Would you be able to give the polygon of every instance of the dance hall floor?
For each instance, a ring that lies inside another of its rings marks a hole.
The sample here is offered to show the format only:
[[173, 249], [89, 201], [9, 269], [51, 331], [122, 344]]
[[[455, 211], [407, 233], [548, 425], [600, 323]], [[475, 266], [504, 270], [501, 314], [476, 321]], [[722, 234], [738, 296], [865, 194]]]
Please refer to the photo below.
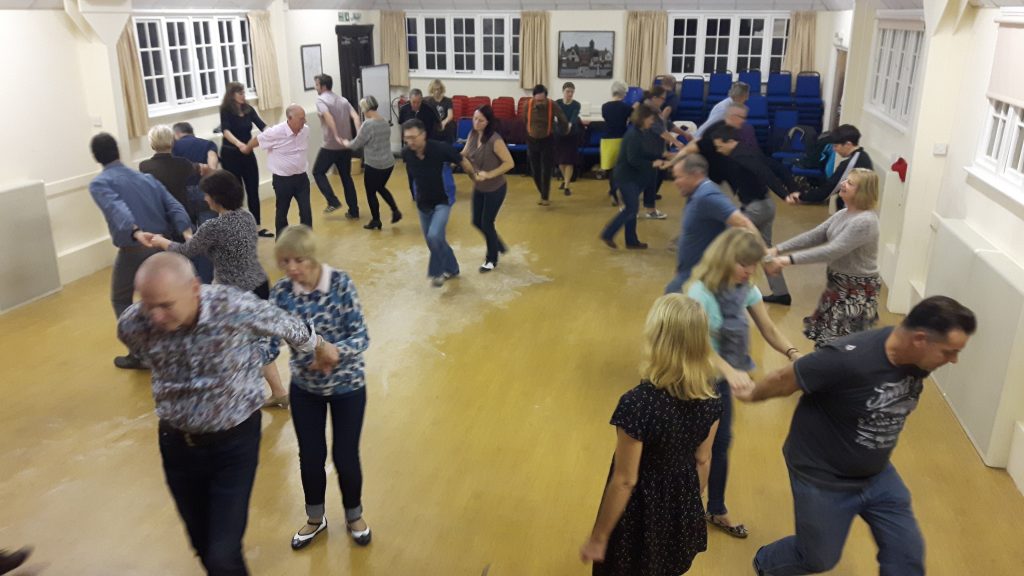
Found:
[[[596, 237], [615, 209], [608, 205], [605, 181], [580, 180], [569, 198], [554, 190], [552, 207], [541, 208], [530, 179], [514, 175], [497, 227], [511, 249], [494, 273], [478, 274], [484, 255], [483, 237], [470, 225], [469, 182], [458, 175], [459, 197], [447, 230], [464, 272], [439, 290], [426, 279], [427, 252], [401, 167], [391, 180], [405, 218], [381, 231], [363, 230], [369, 212], [361, 196], [362, 222], [346, 221], [343, 211], [323, 216], [324, 201], [313, 186], [315, 227], [322, 241], [322, 260], [353, 275], [372, 336], [367, 358], [369, 401], [362, 443], [365, 517], [375, 533], [372, 545], [362, 550], [345, 533], [336, 477], [331, 468], [327, 503], [330, 531], [307, 549], [292, 552], [289, 538], [305, 521], [294, 434], [287, 411], [264, 410], [262, 449], [245, 544], [249, 566], [255, 575], [464, 576], [562, 576], [590, 574], [576, 554], [594, 521], [616, 438], [608, 421], [619, 395], [636, 384], [642, 326], [647, 309], [673, 274], [675, 255], [667, 247], [679, 228], [682, 203], [670, 182], [661, 187], [668, 221], [639, 220], [639, 236], [652, 247], [645, 252], [608, 249]], [[188, 575], [201, 573], [162, 477], [148, 372], [117, 370], [111, 359], [122, 352], [108, 301], [109, 268], [67, 286], [59, 293], [0, 317], [0, 399], [0, 547], [37, 546], [25, 574], [78, 575]], [[985, 467], [932, 382], [910, 420], [893, 459], [911, 489], [928, 547], [928, 573], [933, 576], [1015, 576], [1024, 574], [1024, 499], [1005, 472]], [[737, 407], [728, 501], [733, 517], [751, 529], [750, 539], [739, 541], [712, 530], [707, 552], [697, 558], [691, 575], [751, 575], [750, 559], [759, 546], [791, 533], [793, 523], [789, 485], [781, 450], [796, 398]], [[824, 284], [823, 265], [787, 270], [794, 298], [793, 308], [770, 306], [771, 316], [803, 351], [811, 348], [799, 330]], [[874, 544], [865, 525], [857, 520], [834, 576], [877, 575]], [[779, 206], [776, 239], [786, 239], [826, 218], [824, 208]], [[754, 357], [763, 371], [777, 368], [785, 361], [754, 335]], [[260, 240], [261, 259], [274, 280], [278, 278], [270, 240]], [[272, 218], [272, 199], [262, 209]], [[885, 324], [899, 320], [886, 312]], [[287, 378], [286, 358], [278, 359]]]

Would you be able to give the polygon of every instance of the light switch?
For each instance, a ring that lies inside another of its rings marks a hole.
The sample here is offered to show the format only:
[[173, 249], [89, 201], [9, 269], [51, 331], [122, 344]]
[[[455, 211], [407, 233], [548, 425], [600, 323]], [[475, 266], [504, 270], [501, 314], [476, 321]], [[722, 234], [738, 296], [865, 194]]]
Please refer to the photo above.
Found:
[[947, 155], [948, 151], [948, 144], [944, 143], [938, 143], [933, 146], [933, 155], [941, 157]]

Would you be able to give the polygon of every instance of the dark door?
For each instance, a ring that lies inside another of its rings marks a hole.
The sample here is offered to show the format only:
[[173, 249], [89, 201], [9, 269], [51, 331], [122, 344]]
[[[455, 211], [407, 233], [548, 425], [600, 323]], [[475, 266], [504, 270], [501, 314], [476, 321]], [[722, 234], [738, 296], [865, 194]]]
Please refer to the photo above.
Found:
[[362, 66], [374, 66], [372, 31], [373, 33], [373, 25], [337, 25], [336, 30], [338, 42], [340, 73], [336, 83], [336, 89], [355, 106], [358, 102], [359, 94], [357, 88], [357, 84]]

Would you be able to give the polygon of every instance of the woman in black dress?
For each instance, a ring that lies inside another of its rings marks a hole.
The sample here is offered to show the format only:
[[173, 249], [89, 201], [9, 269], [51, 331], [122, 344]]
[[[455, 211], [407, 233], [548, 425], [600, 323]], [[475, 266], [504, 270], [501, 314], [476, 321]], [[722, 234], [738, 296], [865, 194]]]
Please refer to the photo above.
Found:
[[259, 190], [259, 174], [257, 162], [249, 143], [253, 124], [261, 131], [265, 130], [266, 124], [246, 101], [244, 85], [237, 82], [228, 82], [220, 110], [220, 116], [223, 139], [221, 151], [221, 160], [224, 168], [236, 176], [242, 184], [246, 193], [248, 209], [253, 216], [259, 229], [258, 236], [268, 238], [275, 235], [261, 226]]
[[649, 312], [645, 328], [645, 345], [640, 384], [622, 396], [610, 422], [617, 428], [617, 444], [611, 469], [592, 534], [579, 551], [583, 562], [593, 562], [594, 576], [677, 576], [688, 571], [696, 555], [707, 548], [707, 531], [701, 494], [707, 482], [712, 445], [722, 408], [714, 390], [715, 379], [707, 318], [698, 302], [681, 294], [671, 293], [658, 298]]
[[579, 151], [582, 129], [579, 118], [581, 110], [580, 102], [574, 100], [575, 85], [571, 82], [566, 82], [563, 86], [563, 100], [556, 101], [568, 120], [568, 129], [564, 134], [557, 137], [555, 145], [555, 159], [562, 177], [562, 182], [560, 186], [566, 196], [571, 195], [570, 185], [573, 179], [575, 166], [579, 163]]

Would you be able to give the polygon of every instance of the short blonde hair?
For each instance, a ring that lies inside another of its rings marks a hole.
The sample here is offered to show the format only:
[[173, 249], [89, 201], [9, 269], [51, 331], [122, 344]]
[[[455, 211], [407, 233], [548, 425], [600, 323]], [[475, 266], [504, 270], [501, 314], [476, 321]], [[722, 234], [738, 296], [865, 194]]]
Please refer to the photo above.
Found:
[[433, 98], [440, 100], [446, 92], [445, 84], [439, 79], [433, 79], [428, 85], [428, 92]]
[[712, 363], [708, 320], [703, 308], [695, 300], [678, 293], [662, 295], [654, 303], [646, 319], [643, 358], [640, 370], [643, 379], [651, 382], [656, 388], [665, 390], [673, 397], [684, 400], [717, 398], [714, 386], [718, 374]]
[[856, 175], [854, 195], [850, 202], [856, 208], [862, 210], [871, 210], [875, 208], [879, 199], [879, 179], [877, 173], [871, 169], [863, 168], [854, 168], [848, 176], [848, 178], [852, 178]]
[[316, 264], [320, 264], [317, 258], [317, 245], [316, 238], [311, 228], [305, 225], [293, 225], [284, 229], [279, 235], [274, 249], [275, 253], [275, 258], [279, 260], [283, 257], [288, 256], [303, 258]]
[[759, 238], [751, 230], [739, 228], [730, 228], [717, 236], [704, 252], [701, 259], [694, 269], [689, 283], [700, 281], [713, 294], [719, 294], [728, 288], [736, 264], [747, 266], [758, 263], [765, 255], [766, 251]]
[[152, 149], [157, 152], [166, 152], [172, 149], [174, 142], [174, 134], [172, 128], [167, 125], [161, 124], [152, 127], [148, 133], [148, 137], [149, 143]]

